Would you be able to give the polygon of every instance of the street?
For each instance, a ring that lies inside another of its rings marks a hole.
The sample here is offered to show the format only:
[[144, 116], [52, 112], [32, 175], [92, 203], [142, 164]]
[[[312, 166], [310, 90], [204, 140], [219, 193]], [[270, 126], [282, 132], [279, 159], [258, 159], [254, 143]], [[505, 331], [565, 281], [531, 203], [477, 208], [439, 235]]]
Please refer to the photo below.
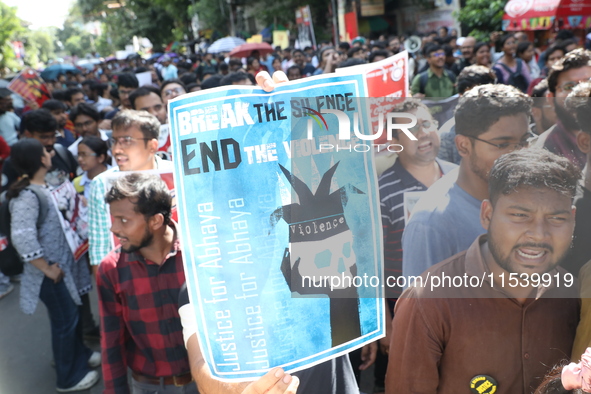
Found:
[[[55, 384], [56, 380], [55, 371], [51, 364], [52, 358], [50, 325], [46, 309], [41, 301], [33, 315], [26, 315], [19, 309], [19, 302], [20, 284], [15, 284], [15, 289], [8, 295], [0, 301], [0, 350], [0, 394], [40, 394], [55, 393]], [[77, 392], [84, 394], [97, 394], [103, 392], [102, 380], [89, 390]], [[91, 302], [96, 320], [98, 317], [96, 290], [91, 292]], [[93, 350], [100, 350], [99, 342], [87, 343]]]
[[[0, 394], [42, 394], [55, 393], [55, 371], [51, 365], [52, 357], [49, 320], [46, 309], [42, 302], [38, 304], [36, 312], [32, 315], [26, 315], [19, 309], [19, 300], [20, 284], [14, 284], [15, 288], [12, 292], [0, 301], [0, 347]], [[373, 366], [361, 374], [361, 387], [364, 392], [370, 393], [373, 386]], [[96, 291], [94, 288], [91, 293], [91, 303], [96, 321], [98, 318], [98, 304]], [[103, 380], [89, 390], [76, 392], [83, 394], [98, 394], [103, 392]], [[101, 350], [98, 342], [86, 342], [95, 351]]]

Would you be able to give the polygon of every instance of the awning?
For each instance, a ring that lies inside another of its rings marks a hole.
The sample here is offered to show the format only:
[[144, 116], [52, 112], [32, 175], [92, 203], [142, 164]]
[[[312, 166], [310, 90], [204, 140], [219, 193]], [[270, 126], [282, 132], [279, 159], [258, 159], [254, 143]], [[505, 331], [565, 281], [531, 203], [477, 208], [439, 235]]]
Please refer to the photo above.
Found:
[[505, 7], [505, 14], [503, 18], [502, 25], [503, 30], [508, 31], [541, 30], [545, 30], [549, 29], [556, 23], [558, 28], [563, 29], [587, 29], [591, 27], [591, 3], [587, 0], [510, 0]]

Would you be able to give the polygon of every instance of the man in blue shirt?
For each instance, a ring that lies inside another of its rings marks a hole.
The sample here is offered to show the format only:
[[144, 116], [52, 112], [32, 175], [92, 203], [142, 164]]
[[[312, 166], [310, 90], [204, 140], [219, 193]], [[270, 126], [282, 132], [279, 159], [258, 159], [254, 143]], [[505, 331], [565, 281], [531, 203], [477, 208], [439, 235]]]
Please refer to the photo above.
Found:
[[531, 106], [531, 99], [520, 91], [508, 85], [489, 85], [477, 86], [461, 97], [455, 112], [456, 132], [455, 142], [459, 153], [462, 157], [459, 168], [446, 175], [429, 189], [421, 198], [417, 204], [403, 234], [402, 240], [403, 258], [403, 275], [407, 277], [419, 275], [428, 268], [468, 248], [477, 237], [485, 232], [480, 223], [480, 206], [483, 199], [488, 199], [488, 174], [494, 163], [501, 155], [526, 146], [530, 135], [528, 124]]

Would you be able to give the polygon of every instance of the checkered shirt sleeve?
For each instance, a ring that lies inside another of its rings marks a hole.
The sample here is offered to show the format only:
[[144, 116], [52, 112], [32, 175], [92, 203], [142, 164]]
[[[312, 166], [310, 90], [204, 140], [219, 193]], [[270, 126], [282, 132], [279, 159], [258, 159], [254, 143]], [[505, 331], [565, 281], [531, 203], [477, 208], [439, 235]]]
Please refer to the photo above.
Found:
[[100, 175], [93, 180], [91, 187], [91, 192], [89, 204], [89, 248], [91, 265], [99, 265], [101, 261], [105, 258], [112, 248], [112, 236], [110, 230], [110, 220], [108, 208], [104, 200], [105, 188], [105, 178]]

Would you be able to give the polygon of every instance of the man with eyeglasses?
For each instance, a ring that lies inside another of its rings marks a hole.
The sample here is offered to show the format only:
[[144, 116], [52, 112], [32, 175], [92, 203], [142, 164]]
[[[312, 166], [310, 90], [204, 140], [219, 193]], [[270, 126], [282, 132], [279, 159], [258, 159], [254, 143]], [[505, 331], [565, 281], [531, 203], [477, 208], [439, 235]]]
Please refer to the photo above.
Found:
[[541, 134], [536, 146], [545, 148], [570, 160], [581, 169], [586, 165], [586, 154], [581, 151], [577, 145], [577, 135], [581, 130], [574, 116], [565, 108], [565, 99], [579, 82], [591, 79], [591, 50], [577, 49], [568, 53], [554, 64], [550, 69], [548, 76], [548, 100], [553, 100], [557, 119], [556, 124]]
[[466, 67], [472, 65], [473, 63], [474, 52], [474, 48], [476, 44], [476, 39], [473, 37], [465, 37], [462, 42], [460, 46], [460, 50], [463, 56], [456, 62], [456, 70], [458, 74]]
[[172, 156], [167, 112], [167, 108], [164, 104], [160, 94], [160, 90], [151, 86], [142, 86], [133, 92], [130, 96], [131, 109], [148, 112], [156, 117], [160, 123], [160, 131], [158, 141], [158, 154], [162, 159], [171, 160]]
[[433, 98], [446, 98], [456, 94], [455, 81], [455, 75], [450, 71], [445, 69], [445, 52], [443, 48], [437, 45], [428, 45], [424, 52], [429, 68], [425, 71], [415, 76], [411, 85], [411, 93], [413, 97], [420, 98], [426, 97]]
[[79, 104], [70, 111], [69, 117], [74, 126], [74, 128], [79, 137], [73, 144], [69, 146], [68, 150], [76, 157], [78, 153], [78, 146], [84, 137], [91, 136], [99, 137], [104, 141], [108, 141], [111, 131], [99, 129], [100, 115], [98, 111], [90, 104], [82, 103]]
[[475, 239], [484, 232], [479, 216], [481, 202], [488, 197], [488, 176], [494, 162], [502, 155], [526, 146], [531, 135], [529, 128], [529, 119], [531, 108], [531, 100], [527, 95], [508, 85], [494, 85], [488, 84], [475, 87], [464, 94], [460, 99], [455, 113], [456, 129], [455, 143], [461, 158], [459, 168], [450, 172], [430, 188], [417, 203], [407, 224], [402, 237], [403, 261], [403, 273], [405, 277], [420, 275], [428, 268], [468, 248]]
[[160, 95], [164, 104], [164, 105], [167, 110], [168, 101], [179, 96], [187, 93], [187, 89], [185, 85], [181, 80], [177, 79], [168, 80], [163, 82], [160, 89]]
[[112, 157], [115, 161], [115, 166], [96, 177], [93, 181], [89, 204], [89, 249], [91, 264], [95, 274], [101, 261], [112, 249], [109, 213], [104, 201], [105, 187], [108, 176], [114, 172], [121, 171], [173, 170], [172, 162], [164, 160], [157, 156], [160, 127], [160, 123], [155, 116], [144, 111], [124, 110], [118, 113], [112, 121], [112, 136], [110, 140]]

